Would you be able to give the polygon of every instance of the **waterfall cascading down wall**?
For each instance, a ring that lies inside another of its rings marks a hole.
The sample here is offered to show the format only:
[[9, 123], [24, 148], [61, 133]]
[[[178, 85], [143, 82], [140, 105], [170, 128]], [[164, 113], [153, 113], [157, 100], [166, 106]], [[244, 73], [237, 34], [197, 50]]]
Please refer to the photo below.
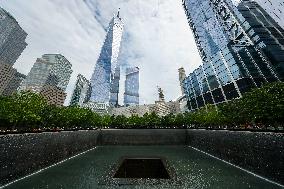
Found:
[[207, 130], [181, 129], [105, 129], [103, 130], [77, 131], [51, 132], [31, 134], [0, 135], [0, 186], [66, 159], [100, 145], [181, 145], [193, 147], [248, 170], [279, 183], [284, 184], [284, 174], [282, 174], [284, 169], [284, 134], [280, 133], [233, 131]]

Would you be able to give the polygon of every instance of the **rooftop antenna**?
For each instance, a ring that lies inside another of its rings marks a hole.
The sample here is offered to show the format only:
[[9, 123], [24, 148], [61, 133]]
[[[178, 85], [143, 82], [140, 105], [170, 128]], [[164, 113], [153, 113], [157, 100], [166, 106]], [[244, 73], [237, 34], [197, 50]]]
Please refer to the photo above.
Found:
[[117, 13], [117, 17], [120, 18], [120, 8], [119, 8]]

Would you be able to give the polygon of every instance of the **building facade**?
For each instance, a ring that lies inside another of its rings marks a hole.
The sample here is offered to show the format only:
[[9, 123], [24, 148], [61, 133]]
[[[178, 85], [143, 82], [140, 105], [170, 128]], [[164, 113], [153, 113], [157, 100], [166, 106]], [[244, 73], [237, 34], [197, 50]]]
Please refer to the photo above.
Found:
[[182, 95], [184, 96], [180, 96], [176, 101], [179, 105], [179, 107], [180, 113], [184, 113], [189, 112], [188, 106], [187, 102], [188, 103], [186, 95]]
[[[13, 83], [12, 79], [16, 77], [18, 77], [13, 75], [17, 73], [17, 71], [12, 67], [21, 54], [25, 48], [26, 48], [27, 44], [25, 41], [27, 36], [27, 34], [20, 26], [14, 17], [6, 11], [0, 7], [0, 95], [4, 95], [8, 93], [10, 93], [7, 89], [12, 89], [12, 86], [9, 85]], [[6, 93], [4, 94], [3, 93], [6, 88]]]
[[156, 111], [156, 109], [155, 104], [149, 104], [145, 105], [134, 105], [126, 107], [119, 107], [111, 109], [111, 114], [116, 116], [121, 115], [123, 115], [127, 117], [131, 117], [132, 115], [136, 115], [140, 117], [142, 117], [145, 113], [149, 114]]
[[183, 86], [183, 82], [186, 77], [186, 75], [185, 71], [183, 67], [182, 67], [178, 69], [179, 77], [179, 81], [181, 89], [182, 95], [184, 95], [185, 94]]
[[39, 58], [38, 58], [31, 69], [26, 78], [22, 83], [19, 90], [30, 91], [37, 93], [41, 93], [48, 101], [51, 104], [59, 105], [62, 106], [66, 97], [65, 91], [70, 79], [72, 72], [72, 65], [63, 55], [59, 54], [46, 54]]
[[284, 30], [284, 1], [282, 0], [255, 0], [255, 2], [256, 2], [273, 18]]
[[73, 91], [70, 102], [70, 106], [79, 105], [77, 106], [82, 106], [83, 104], [84, 103], [89, 101], [91, 92], [91, 88], [90, 83], [83, 75], [79, 74], [77, 77], [77, 78], [74, 90]]
[[124, 101], [124, 105], [127, 106], [135, 105], [139, 105], [139, 69], [138, 67], [134, 67], [132, 68], [126, 68], [126, 75], [125, 84]]
[[3, 93], [8, 86], [10, 81], [13, 79], [15, 72], [16, 74], [16, 69], [11, 66], [12, 65], [6, 64], [0, 64], [0, 95], [3, 95]]
[[186, 76], [185, 69], [182, 67], [178, 69], [179, 85], [180, 83], [181, 91], [182, 94], [181, 95], [176, 101], [179, 105], [180, 112], [183, 113], [188, 112], [187, 102], [187, 98], [185, 92], [184, 84], [183, 83], [186, 78]]
[[90, 102], [83, 103], [81, 107], [84, 108], [89, 109], [96, 113], [103, 115], [110, 114], [111, 110], [111, 106], [110, 108], [109, 103], [101, 103], [89, 101]]
[[14, 17], [6, 11], [0, 7], [0, 63], [8, 64], [12, 66], [13, 66], [16, 61], [19, 57], [25, 48], [26, 48], [27, 44], [25, 41], [27, 36], [27, 34], [20, 26]]
[[110, 113], [113, 115], [117, 116], [118, 115], [123, 115], [127, 117], [129, 117], [133, 115], [136, 115], [140, 117], [147, 113], [148, 114], [152, 113], [153, 112], [160, 116], [164, 116], [170, 114], [175, 114], [180, 113], [180, 109], [179, 102], [175, 101], [177, 102], [172, 101], [170, 102], [166, 102], [156, 101], [155, 104], [154, 104], [134, 105], [126, 107], [125, 106], [123, 107], [112, 108]]
[[52, 85], [55, 85], [61, 89], [65, 91], [69, 82], [72, 72], [72, 65], [63, 55], [59, 54], [46, 54], [42, 56], [42, 59], [47, 62], [52, 64], [49, 74], [47, 82]]
[[284, 77], [283, 66], [284, 61], [283, 50], [283, 29], [268, 15], [266, 11], [255, 2], [250, 0], [245, 0], [236, 5], [230, 0], [202, 0], [198, 1], [192, 0], [183, 0], [183, 4], [189, 24], [193, 32], [198, 49], [203, 62], [204, 63], [186, 77], [183, 81], [183, 85], [186, 96], [188, 100], [188, 108], [192, 110], [202, 107], [206, 104], [216, 104], [228, 101], [235, 98], [240, 98], [246, 92], [254, 87], [260, 87], [263, 83], [277, 81], [283, 81]]
[[21, 90], [29, 90], [35, 92], [40, 92], [43, 86], [46, 85], [56, 86], [57, 87], [64, 91], [65, 91], [66, 88], [69, 82], [72, 72], [72, 66], [71, 64], [63, 55], [59, 54], [46, 54], [39, 58], [37, 59], [27, 76], [23, 83], [21, 87]]
[[15, 70], [17, 69], [13, 68], [15, 73], [14, 73], [12, 78], [10, 80], [3, 92], [2, 94], [5, 96], [9, 96], [16, 92], [17, 92], [17, 91], [20, 86], [22, 82], [26, 77], [26, 75], [22, 74]]
[[165, 116], [169, 114], [175, 114], [180, 113], [180, 106], [179, 101], [175, 101], [165, 102], [163, 90], [159, 87], [158, 88], [158, 94], [159, 100], [154, 102], [156, 103], [154, 104], [134, 105], [121, 107], [111, 109], [111, 114], [114, 115], [123, 115], [127, 117], [129, 117], [133, 115], [142, 116], [147, 113], [149, 114], [154, 112], [155, 113], [159, 116]]
[[[91, 85], [92, 89], [90, 101], [94, 102], [101, 103], [110, 103], [111, 99], [111, 93], [112, 83], [117, 82], [117, 77], [115, 77], [115, 72], [117, 65], [123, 29], [123, 23], [120, 17], [118, 12], [117, 16], [113, 17], [110, 22], [104, 43], [102, 47], [101, 52], [97, 61], [94, 72], [91, 78]], [[116, 93], [116, 90], [114, 86], [112, 93]], [[113, 98], [112, 101], [116, 101]]]
[[63, 106], [64, 103], [67, 95], [65, 92], [65, 91], [58, 87], [53, 85], [46, 84], [41, 88], [40, 93], [46, 100], [49, 105], [62, 106]]
[[120, 73], [120, 68], [118, 65], [115, 69], [115, 70], [112, 82], [111, 83], [110, 94], [110, 98], [109, 103], [111, 107], [117, 107], [119, 106], [118, 101], [119, 89]]

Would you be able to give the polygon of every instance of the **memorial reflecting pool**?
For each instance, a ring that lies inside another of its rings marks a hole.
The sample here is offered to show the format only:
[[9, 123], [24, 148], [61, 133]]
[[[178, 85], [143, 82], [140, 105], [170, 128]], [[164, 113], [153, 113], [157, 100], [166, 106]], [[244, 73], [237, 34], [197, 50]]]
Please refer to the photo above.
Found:
[[[100, 146], [95, 149], [40, 172], [29, 177], [25, 178], [6, 187], [8, 189], [32, 189], [45, 188], [55, 189], [59, 188], [70, 189], [113, 188], [141, 188], [145, 189], [150, 188], [184, 188], [189, 189], [218, 188], [218, 189], [227, 188], [231, 189], [260, 188], [268, 189], [273, 188], [283, 188], [280, 186], [266, 181], [262, 179], [230, 165], [186, 146]], [[136, 178], [121, 178], [124, 177], [135, 177], [135, 175], [143, 175], [151, 173], [151, 179], [144, 178], [140, 179]], [[157, 171], [163, 168], [162, 172], [157, 172], [157, 174], [164, 174], [164, 176], [157, 179], [153, 179], [153, 171]], [[136, 174], [133, 167], [141, 172]], [[130, 176], [125, 173], [129, 171]], [[125, 174], [124, 176], [116, 176]]]

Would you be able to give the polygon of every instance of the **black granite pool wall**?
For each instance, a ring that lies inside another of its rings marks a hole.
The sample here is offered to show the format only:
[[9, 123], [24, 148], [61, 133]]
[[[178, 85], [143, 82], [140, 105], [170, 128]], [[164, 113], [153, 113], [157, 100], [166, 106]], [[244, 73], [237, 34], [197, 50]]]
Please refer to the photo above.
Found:
[[284, 134], [278, 133], [245, 132], [227, 131], [196, 130], [188, 130], [188, 145], [199, 149], [217, 157], [232, 163], [257, 174], [279, 183], [284, 184]]
[[98, 129], [91, 131], [79, 131], [73, 132], [69, 131], [61, 132], [56, 132], [33, 134], [0, 135], [0, 186], [4, 184], [29, 174], [58, 162], [92, 148], [96, 146], [99, 133]]
[[187, 131], [184, 129], [104, 129], [102, 130], [101, 131], [101, 136], [99, 141], [100, 145], [186, 145], [187, 135]]
[[167, 129], [107, 129], [101, 131], [97, 130], [89, 131], [61, 132], [30, 134], [0, 135], [0, 186], [4, 184], [34, 172], [38, 170], [53, 164], [99, 145], [188, 145], [199, 149], [220, 158], [272, 180], [284, 184], [284, 134], [270, 133], [246, 132], [224, 131], [201, 130]]

